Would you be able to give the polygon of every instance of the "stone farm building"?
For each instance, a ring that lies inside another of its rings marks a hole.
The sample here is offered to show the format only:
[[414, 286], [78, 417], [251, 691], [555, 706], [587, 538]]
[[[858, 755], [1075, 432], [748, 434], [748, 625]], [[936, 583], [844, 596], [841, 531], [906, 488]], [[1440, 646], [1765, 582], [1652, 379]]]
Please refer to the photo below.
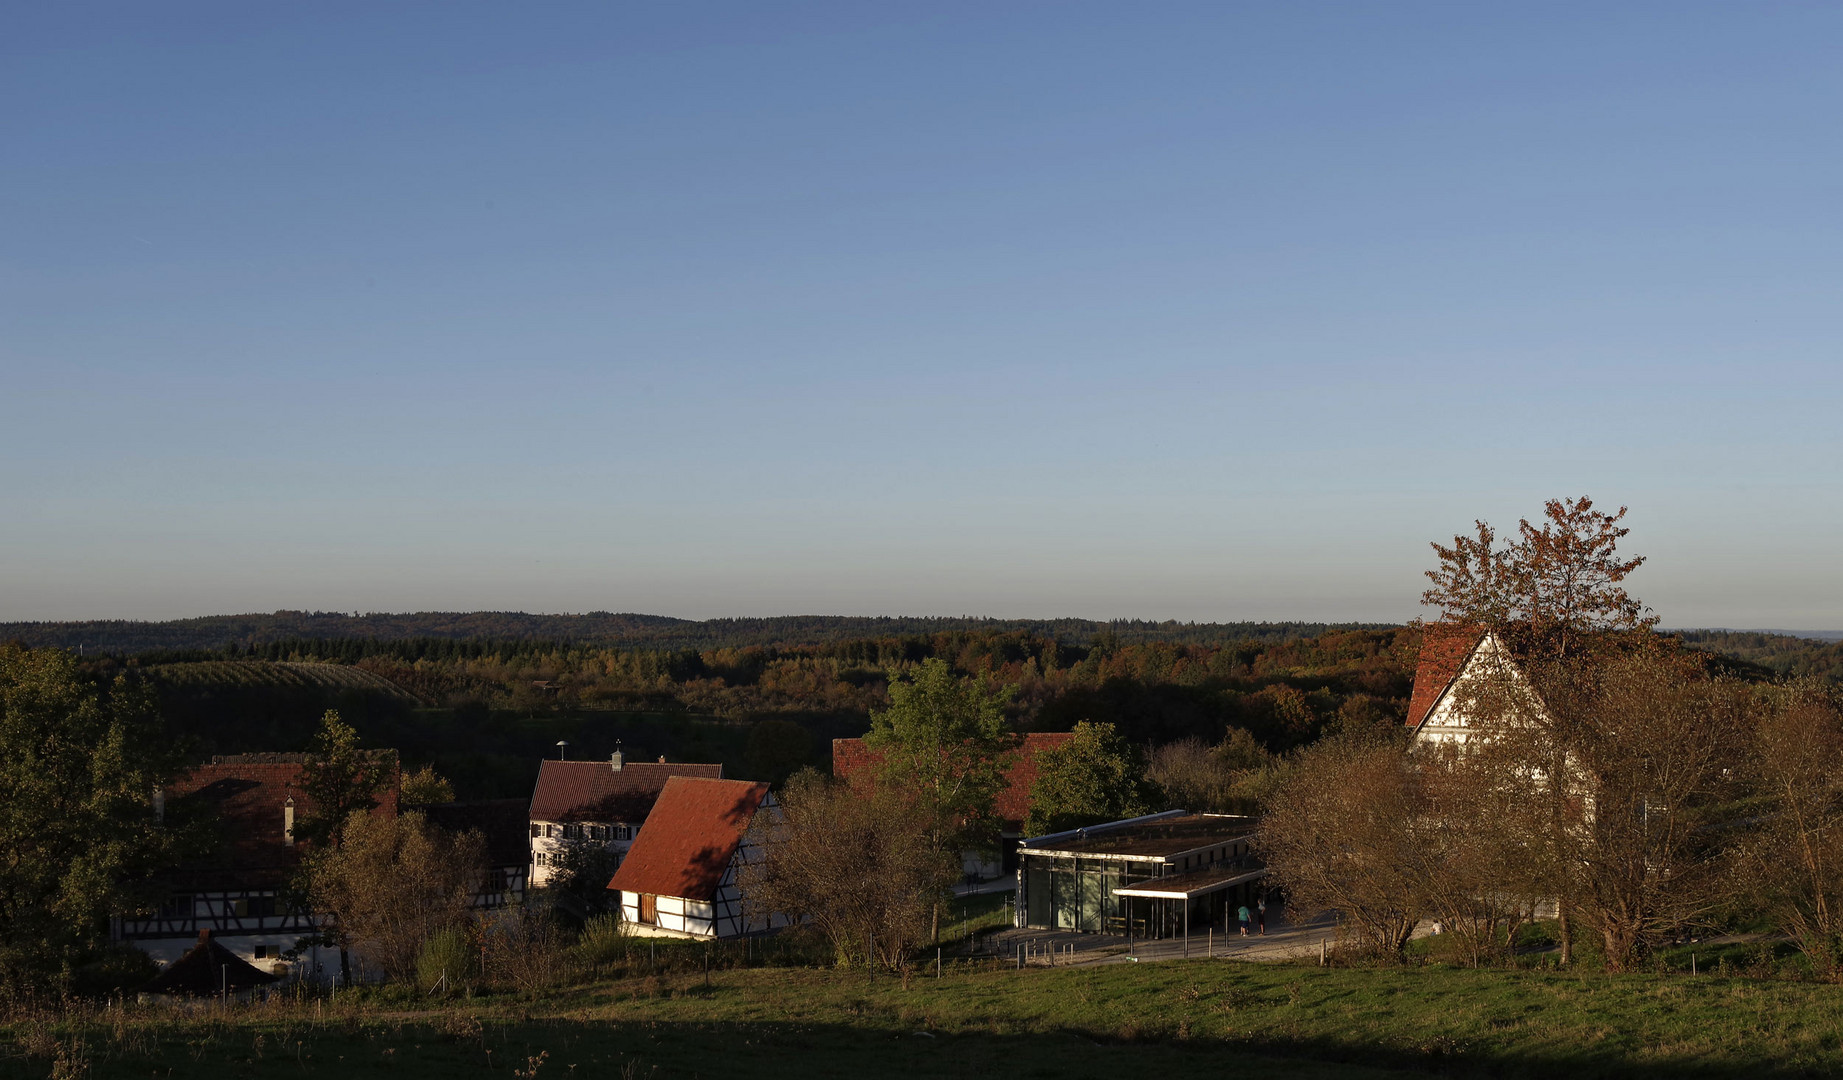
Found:
[[738, 867], [759, 857], [749, 829], [757, 813], [775, 813], [775, 801], [764, 783], [676, 776], [667, 780], [647, 819], [644, 833], [635, 840], [608, 887], [616, 891], [628, 931], [644, 935], [707, 938], [730, 938], [784, 924], [783, 920], [752, 920], [744, 913], [738, 878]]
[[[1017, 849], [1023, 834], [1023, 823], [1030, 809], [1030, 792], [1038, 776], [1038, 755], [1045, 750], [1061, 746], [1073, 736], [1070, 732], [1054, 733], [1028, 733], [1023, 736], [1015, 759], [1005, 774], [1005, 785], [995, 799], [995, 810], [1001, 824], [998, 858], [969, 851], [964, 857], [964, 874], [971, 880], [993, 880], [1015, 872], [1017, 867]], [[833, 776], [855, 783], [866, 782], [874, 777], [883, 760], [882, 755], [868, 747], [862, 738], [833, 739]]]
[[1025, 839], [1019, 850], [1017, 921], [1019, 926], [1113, 934], [1142, 938], [1175, 936], [1206, 927], [1225, 928], [1234, 922], [1234, 909], [1255, 899], [1265, 872], [1249, 850], [1256, 819], [1246, 817], [1172, 811]]
[[528, 826], [532, 887], [546, 885], [563, 847], [573, 843], [594, 843], [613, 853], [618, 863], [624, 860], [667, 782], [675, 776], [722, 780], [721, 764], [665, 763], [627, 762], [618, 750], [606, 761], [543, 760], [528, 809]]
[[[318, 809], [301, 787], [301, 774], [308, 755], [296, 753], [256, 753], [214, 757], [210, 764], [197, 766], [155, 795], [156, 813], [163, 818], [195, 815], [210, 820], [216, 833], [210, 855], [174, 867], [165, 877], [165, 898], [155, 910], [112, 919], [112, 938], [135, 946], [161, 963], [170, 964], [199, 945], [204, 931], [212, 943], [264, 971], [280, 971], [279, 955], [318, 928], [312, 914], [288, 905], [285, 889], [300, 863], [301, 846], [294, 841], [294, 825]], [[375, 814], [392, 817], [397, 813], [400, 776], [395, 751], [376, 751], [373, 758], [389, 771]], [[337, 951], [331, 953], [331, 966], [322, 968], [319, 948], [302, 957], [306, 974], [338, 967]]]

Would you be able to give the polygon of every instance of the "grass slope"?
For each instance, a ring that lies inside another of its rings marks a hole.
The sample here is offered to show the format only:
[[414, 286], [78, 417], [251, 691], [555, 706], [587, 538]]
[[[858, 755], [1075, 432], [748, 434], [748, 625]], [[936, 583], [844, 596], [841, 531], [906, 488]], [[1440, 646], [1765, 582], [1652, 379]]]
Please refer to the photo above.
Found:
[[822, 1077], [1120, 1076], [1375, 1077], [1432, 1073], [1473, 1076], [1783, 1076], [1828, 1074], [1843, 1069], [1843, 1029], [1834, 986], [1699, 976], [1609, 976], [1462, 969], [1356, 970], [1195, 961], [1092, 969], [957, 972], [937, 981], [804, 969], [757, 969], [679, 974], [602, 981], [535, 1000], [500, 998], [431, 1005], [409, 996], [356, 995], [331, 1008], [310, 1001], [200, 1010], [188, 1017], [139, 1007], [16, 1018], [0, 1030], [0, 1072], [43, 1077], [62, 1057], [94, 1077], [312, 1075], [344, 1077], [465, 1076], [538, 1068], [537, 1075]]

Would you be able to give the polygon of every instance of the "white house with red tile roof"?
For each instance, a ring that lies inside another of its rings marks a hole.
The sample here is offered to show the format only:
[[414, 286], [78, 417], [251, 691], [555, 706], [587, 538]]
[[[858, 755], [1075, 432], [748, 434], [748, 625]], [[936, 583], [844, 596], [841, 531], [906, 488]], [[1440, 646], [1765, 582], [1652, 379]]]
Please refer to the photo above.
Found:
[[1489, 672], [1504, 675], [1527, 688], [1519, 653], [1500, 634], [1469, 624], [1434, 623], [1424, 626], [1422, 645], [1406, 721], [1415, 747], [1462, 746], [1478, 735], [1463, 706], [1463, 686]]
[[658, 936], [728, 938], [784, 924], [783, 920], [751, 920], [743, 909], [737, 869], [760, 855], [748, 831], [757, 814], [775, 811], [776, 803], [765, 783], [678, 776], [667, 780], [647, 819], [643, 834], [634, 842], [608, 887], [617, 891], [629, 932]]
[[546, 885], [563, 846], [573, 843], [595, 843], [614, 853], [618, 861], [625, 857], [665, 785], [674, 775], [721, 780], [721, 764], [665, 763], [627, 762], [618, 750], [606, 761], [543, 760], [528, 811], [532, 887]]

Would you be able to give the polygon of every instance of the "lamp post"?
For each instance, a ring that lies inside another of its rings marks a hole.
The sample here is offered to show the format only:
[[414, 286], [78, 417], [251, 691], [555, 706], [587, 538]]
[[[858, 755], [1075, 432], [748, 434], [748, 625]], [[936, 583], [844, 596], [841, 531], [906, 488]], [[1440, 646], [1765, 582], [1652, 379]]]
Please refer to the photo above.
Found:
[[556, 745], [559, 749], [559, 761], [567, 760], [566, 754], [567, 740], [559, 740]]

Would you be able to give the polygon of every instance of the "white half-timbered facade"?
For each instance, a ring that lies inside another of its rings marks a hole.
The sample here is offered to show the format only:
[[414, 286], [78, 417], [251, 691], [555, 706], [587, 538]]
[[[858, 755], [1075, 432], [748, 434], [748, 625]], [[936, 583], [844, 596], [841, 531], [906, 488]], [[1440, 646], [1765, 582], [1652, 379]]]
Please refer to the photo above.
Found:
[[614, 854], [617, 864], [624, 860], [667, 781], [676, 775], [721, 780], [721, 764], [627, 762], [619, 750], [607, 761], [546, 760], [541, 763], [528, 814], [530, 883], [535, 888], [548, 884], [565, 849], [572, 844], [594, 844]]
[[645, 935], [708, 938], [730, 938], [786, 925], [784, 917], [750, 918], [745, 910], [737, 871], [761, 856], [750, 827], [758, 814], [779, 812], [766, 783], [675, 777], [666, 783], [646, 823], [645, 831], [635, 842], [608, 887], [619, 894], [623, 917], [630, 932]]
[[[301, 861], [294, 826], [316, 808], [301, 786], [301, 774], [308, 755], [296, 753], [256, 753], [213, 757], [212, 763], [195, 767], [155, 796], [156, 811], [163, 820], [185, 816], [204, 819], [216, 834], [209, 855], [162, 874], [165, 897], [153, 910], [113, 918], [111, 938], [132, 945], [165, 965], [174, 962], [196, 946], [207, 930], [211, 940], [261, 971], [278, 974], [289, 971], [308, 978], [338, 968], [337, 951], [328, 958], [309, 948], [292, 970], [280, 957], [318, 929], [318, 918], [289, 904], [287, 885]], [[400, 773], [395, 751], [377, 751], [373, 758], [388, 775], [375, 814], [396, 815]]]

